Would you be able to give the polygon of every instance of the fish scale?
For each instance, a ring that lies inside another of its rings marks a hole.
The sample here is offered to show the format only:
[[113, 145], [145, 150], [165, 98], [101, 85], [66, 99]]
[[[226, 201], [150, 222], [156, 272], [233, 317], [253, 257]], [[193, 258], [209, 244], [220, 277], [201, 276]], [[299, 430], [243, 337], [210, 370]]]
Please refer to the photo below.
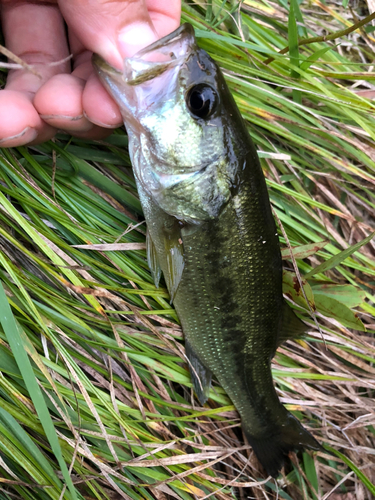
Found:
[[[263, 220], [258, 218], [256, 224], [252, 216], [254, 208], [258, 214], [260, 201], [240, 191], [228, 205], [218, 219], [208, 224], [190, 236], [183, 235], [185, 267], [174, 303], [180, 318], [185, 336], [202, 362], [214, 373], [231, 398], [245, 422], [248, 414], [255, 406], [262, 415], [262, 428], [270, 426], [264, 418], [265, 406], [283, 408], [275, 397], [270, 369], [270, 360], [275, 350], [277, 339], [268, 333], [276, 330], [281, 318], [282, 306], [281, 281], [281, 258], [278, 251], [278, 242], [275, 226], [264, 201]], [[238, 378], [228, 378], [228, 373], [232, 373], [234, 367]], [[264, 189], [256, 194], [264, 199]], [[251, 418], [253, 428], [258, 425]], [[259, 393], [270, 396], [265, 399]], [[263, 245], [263, 238], [269, 241]], [[259, 171], [260, 179], [264, 176]], [[255, 176], [252, 168], [251, 175]]]
[[120, 107], [129, 136], [129, 149], [140, 198], [147, 224], [148, 261], [157, 287], [162, 270], [173, 303], [180, 319], [186, 343], [186, 353], [196, 394], [202, 405], [208, 400], [212, 374], [216, 377], [231, 399], [241, 416], [243, 430], [256, 455], [268, 474], [277, 476], [289, 450], [305, 448], [319, 449], [319, 444], [285, 408], [278, 399], [272, 380], [271, 361], [279, 344], [304, 330], [304, 326], [284, 302], [282, 294], [282, 263], [276, 227], [272, 214], [264, 176], [254, 147], [243, 120], [216, 63], [196, 44], [193, 28], [187, 24], [125, 61], [123, 74], [110, 67], [96, 55], [93, 62], [100, 78]]

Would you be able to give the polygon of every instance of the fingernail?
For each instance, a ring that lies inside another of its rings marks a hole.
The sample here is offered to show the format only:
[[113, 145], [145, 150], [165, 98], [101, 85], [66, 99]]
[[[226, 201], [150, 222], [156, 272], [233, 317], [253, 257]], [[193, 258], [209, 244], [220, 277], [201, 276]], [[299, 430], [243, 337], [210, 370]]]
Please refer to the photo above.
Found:
[[84, 116], [87, 120], [96, 125], [103, 128], [112, 129], [118, 128], [123, 125], [123, 124], [122, 120], [120, 123], [112, 124], [104, 123], [97, 120], [95, 120], [90, 117], [84, 111]]
[[[22, 138], [22, 144], [16, 144], [14, 145], [19, 145], [26, 144], [36, 139], [36, 138], [38, 134], [37, 130], [28, 126], [24, 129], [18, 134], [4, 138], [0, 139], [0, 145], [4, 145], [2, 144], [13, 141]], [[8, 147], [13, 146], [13, 144], [9, 144]]]
[[83, 118], [83, 116], [82, 114], [77, 116], [61, 115], [42, 115], [41, 113], [40, 118], [41, 118], [46, 121], [51, 120], [62, 120], [73, 121], [77, 121]]
[[130, 57], [143, 48], [152, 43], [158, 39], [158, 37], [156, 33], [149, 24], [140, 22], [134, 23], [127, 26], [119, 33], [118, 38], [118, 47], [122, 57]]
[[83, 114], [74, 116], [55, 114], [49, 115], [39, 115], [45, 122], [52, 126], [56, 128], [65, 130], [66, 132], [75, 133], [77, 132], [82, 133], [90, 131], [93, 127], [93, 124], [85, 118]]

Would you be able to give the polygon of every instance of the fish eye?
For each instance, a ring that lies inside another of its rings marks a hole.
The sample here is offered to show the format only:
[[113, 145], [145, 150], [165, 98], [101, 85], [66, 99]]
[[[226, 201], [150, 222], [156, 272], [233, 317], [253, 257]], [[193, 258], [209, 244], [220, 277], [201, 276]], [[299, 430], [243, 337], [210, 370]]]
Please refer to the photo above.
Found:
[[218, 100], [218, 96], [215, 90], [210, 86], [206, 84], [199, 84], [192, 87], [188, 92], [186, 96], [186, 103], [188, 108], [190, 112], [194, 117], [201, 118], [205, 119], [211, 116], [215, 110], [217, 106]]

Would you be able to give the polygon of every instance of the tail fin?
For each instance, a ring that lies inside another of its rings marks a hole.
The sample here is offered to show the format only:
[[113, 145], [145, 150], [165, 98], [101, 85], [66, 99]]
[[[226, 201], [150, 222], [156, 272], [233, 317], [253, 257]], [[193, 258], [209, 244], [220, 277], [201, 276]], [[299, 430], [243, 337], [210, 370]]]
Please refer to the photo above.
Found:
[[255, 436], [245, 430], [245, 434], [259, 461], [269, 475], [276, 478], [284, 464], [285, 457], [291, 450], [307, 448], [314, 450], [322, 450], [322, 448], [312, 435], [305, 429], [295, 417], [288, 412], [284, 423], [277, 423], [273, 429], [268, 429], [263, 436]]

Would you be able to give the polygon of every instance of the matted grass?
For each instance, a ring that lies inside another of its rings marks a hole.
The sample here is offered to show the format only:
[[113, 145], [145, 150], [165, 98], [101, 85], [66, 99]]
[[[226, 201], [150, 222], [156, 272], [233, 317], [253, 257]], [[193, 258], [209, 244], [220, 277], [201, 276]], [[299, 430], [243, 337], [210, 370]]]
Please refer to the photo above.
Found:
[[[375, 494], [375, 372], [374, 313], [375, 263], [372, 233], [375, 229], [375, 120], [373, 103], [355, 94], [350, 85], [372, 88], [374, 76], [370, 73], [374, 40], [370, 33], [352, 34], [342, 42], [316, 43], [297, 47], [297, 37], [321, 36], [321, 30], [336, 31], [352, 24], [342, 10], [313, 1], [308, 5], [292, 4], [293, 16], [288, 16], [288, 3], [246, 0], [240, 13], [228, 3], [183, 2], [183, 20], [194, 24], [200, 43], [220, 64], [260, 153], [274, 210], [284, 227], [305, 286], [302, 293], [284, 237], [280, 232], [285, 260], [285, 295], [312, 327], [305, 339], [283, 345], [274, 359], [273, 373], [280, 398], [327, 449], [326, 453], [291, 455], [291, 462], [277, 481], [266, 480], [250, 448], [243, 443], [238, 415], [220, 386], [214, 382], [209, 401], [203, 409], [194, 398], [184, 355], [183, 337], [165, 287], [154, 287], [145, 258], [145, 230], [127, 152], [127, 137], [120, 129], [104, 142], [82, 140], [60, 135], [52, 142], [30, 148], [2, 150], [0, 158], [0, 402], [0, 497], [6, 499], [113, 498], [142, 499], [244, 498], [371, 499]], [[309, 310], [313, 310], [321, 328], [319, 332]], [[107, 246], [90, 249], [76, 246], [100, 244]], [[289, 44], [291, 54], [276, 53]]]

